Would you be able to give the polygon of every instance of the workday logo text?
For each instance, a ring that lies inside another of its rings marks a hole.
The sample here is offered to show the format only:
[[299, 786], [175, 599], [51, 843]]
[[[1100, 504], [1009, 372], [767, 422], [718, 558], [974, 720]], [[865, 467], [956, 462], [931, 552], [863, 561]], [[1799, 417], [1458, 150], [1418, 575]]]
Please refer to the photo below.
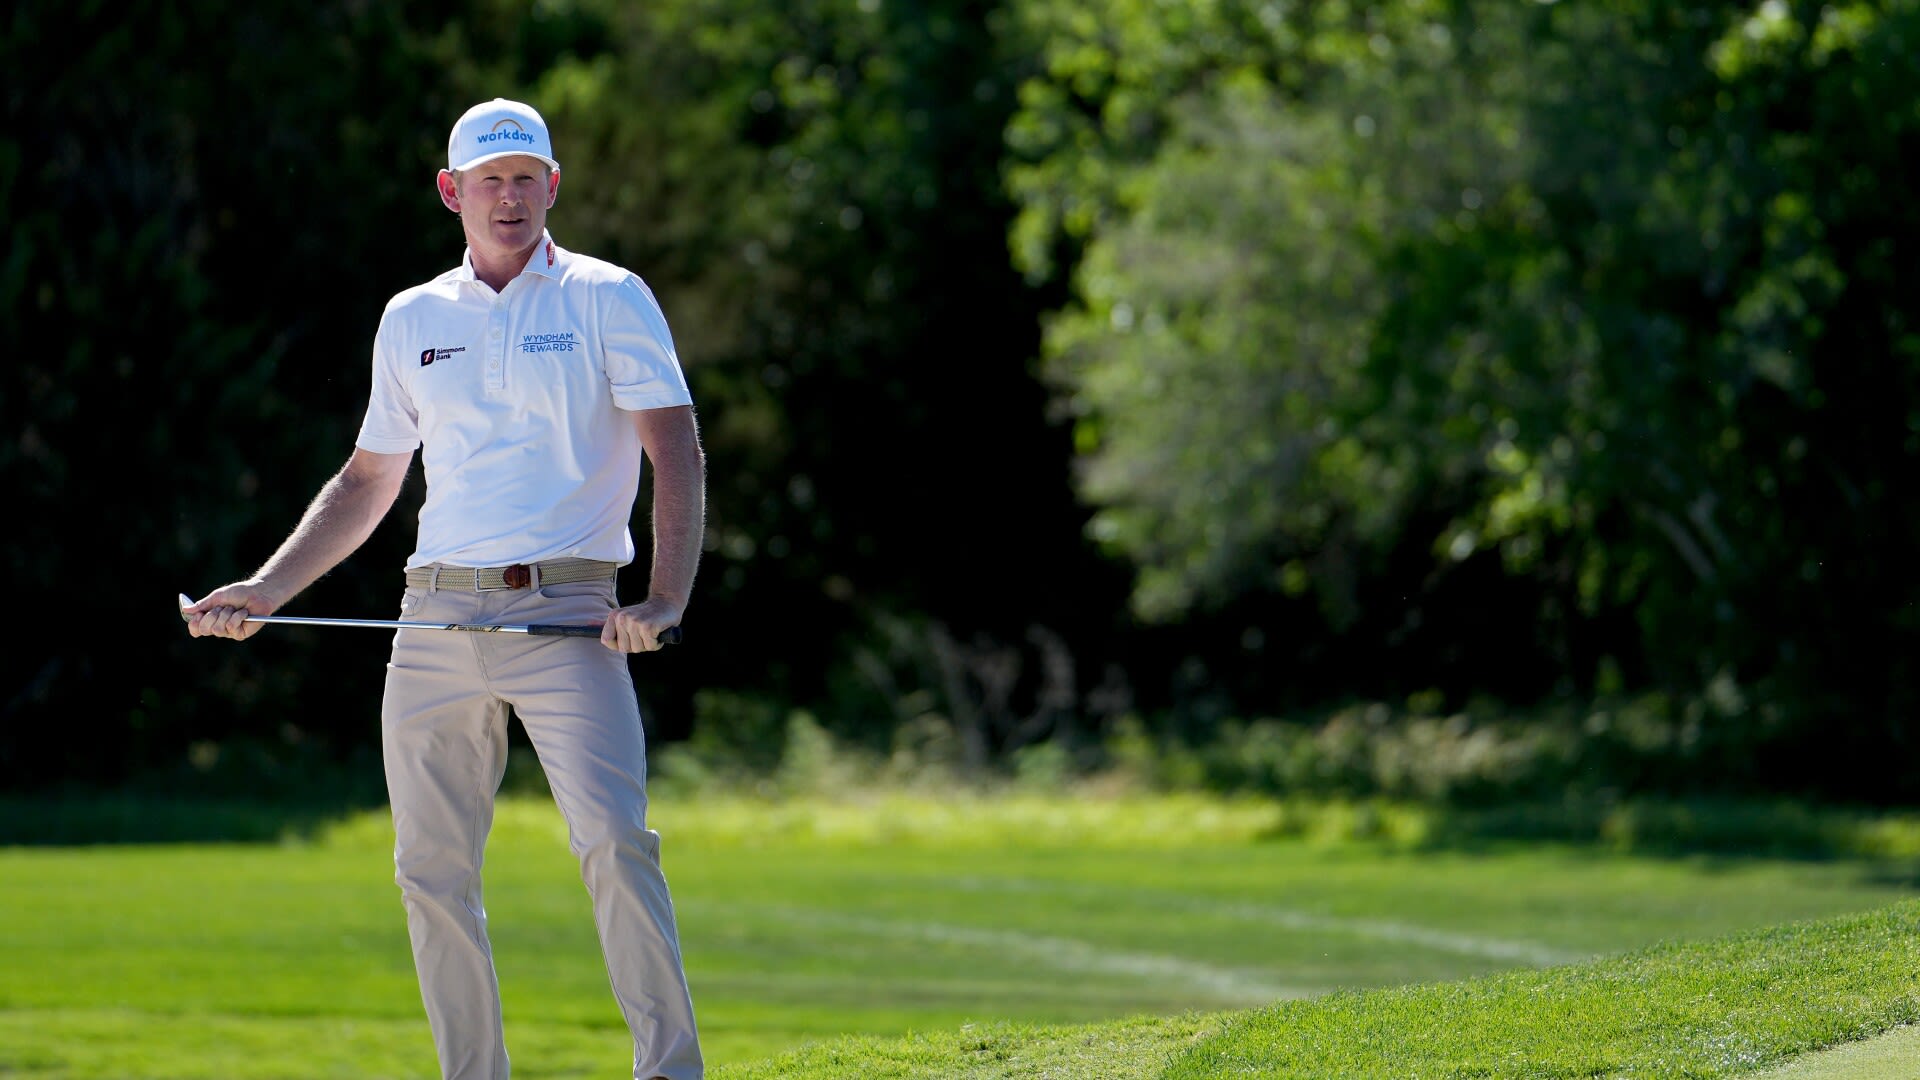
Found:
[[500, 121], [490, 130], [477, 136], [476, 141], [483, 146], [501, 142], [523, 142], [531, 145], [536, 141], [534, 136], [529, 133], [515, 120], [508, 118]]

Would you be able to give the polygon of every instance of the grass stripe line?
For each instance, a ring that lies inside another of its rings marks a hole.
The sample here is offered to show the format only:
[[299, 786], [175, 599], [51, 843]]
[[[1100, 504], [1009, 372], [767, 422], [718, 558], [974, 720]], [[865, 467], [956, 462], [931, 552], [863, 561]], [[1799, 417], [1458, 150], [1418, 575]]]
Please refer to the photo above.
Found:
[[1403, 922], [1319, 915], [1292, 909], [1240, 904], [1211, 905], [1198, 902], [1183, 902], [1179, 906], [1187, 910], [1207, 910], [1252, 921], [1261, 921], [1293, 930], [1341, 933], [1363, 938], [1416, 945], [1444, 952], [1474, 956], [1532, 966], [1552, 966], [1591, 958], [1592, 954], [1557, 949], [1537, 943], [1453, 932]]
[[781, 917], [791, 924], [846, 931], [872, 937], [974, 947], [1021, 955], [1055, 970], [1075, 974], [1097, 974], [1176, 983], [1223, 1005], [1250, 1005], [1311, 997], [1325, 992], [1330, 988], [1289, 985], [1252, 977], [1235, 970], [1169, 955], [1107, 948], [1072, 938], [913, 920], [909, 921], [832, 913], [813, 909], [756, 907], [757, 914]]
[[[1537, 967], [1552, 966], [1593, 958], [1594, 953], [1558, 949], [1535, 942], [1450, 931], [1402, 921], [1333, 916], [1282, 906], [1219, 901], [1197, 896], [1130, 888], [1130, 895], [1137, 900], [1151, 900], [1170, 912], [1210, 915], [1313, 933], [1336, 933], [1357, 938], [1421, 946], [1432, 950]], [[1087, 898], [1104, 896], [1109, 887], [1018, 878], [963, 877], [948, 879], [954, 887], [975, 892], [995, 892]]]

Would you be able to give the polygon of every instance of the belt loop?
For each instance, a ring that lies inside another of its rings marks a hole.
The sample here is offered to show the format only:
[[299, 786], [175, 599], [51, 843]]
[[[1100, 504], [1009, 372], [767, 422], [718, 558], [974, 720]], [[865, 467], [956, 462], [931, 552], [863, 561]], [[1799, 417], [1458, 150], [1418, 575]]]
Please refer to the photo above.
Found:
[[533, 591], [537, 591], [541, 588], [542, 572], [542, 565], [537, 562], [533, 564], [529, 564], [529, 589]]
[[437, 592], [440, 567], [437, 563], [429, 567], [428, 593], [431, 594]]

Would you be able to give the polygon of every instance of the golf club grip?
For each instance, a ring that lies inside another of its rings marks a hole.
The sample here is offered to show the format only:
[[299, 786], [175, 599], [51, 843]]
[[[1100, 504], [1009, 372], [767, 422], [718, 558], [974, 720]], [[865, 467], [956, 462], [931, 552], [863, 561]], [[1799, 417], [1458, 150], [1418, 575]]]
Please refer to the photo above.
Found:
[[[598, 639], [601, 635], [601, 628], [597, 626], [557, 624], [528, 624], [527, 633], [534, 636], [555, 636], [588, 637]], [[660, 636], [661, 645], [678, 644], [681, 639], [681, 630], [679, 626], [668, 627]]]

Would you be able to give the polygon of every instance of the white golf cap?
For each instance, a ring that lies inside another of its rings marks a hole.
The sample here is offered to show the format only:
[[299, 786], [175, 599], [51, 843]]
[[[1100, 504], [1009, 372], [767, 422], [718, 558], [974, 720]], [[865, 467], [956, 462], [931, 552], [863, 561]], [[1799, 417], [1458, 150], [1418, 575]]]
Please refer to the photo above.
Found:
[[501, 97], [471, 107], [454, 125], [448, 143], [448, 169], [459, 172], [490, 160], [511, 155], [531, 155], [558, 170], [559, 164], [553, 154], [551, 139], [546, 123], [537, 111], [526, 104]]

